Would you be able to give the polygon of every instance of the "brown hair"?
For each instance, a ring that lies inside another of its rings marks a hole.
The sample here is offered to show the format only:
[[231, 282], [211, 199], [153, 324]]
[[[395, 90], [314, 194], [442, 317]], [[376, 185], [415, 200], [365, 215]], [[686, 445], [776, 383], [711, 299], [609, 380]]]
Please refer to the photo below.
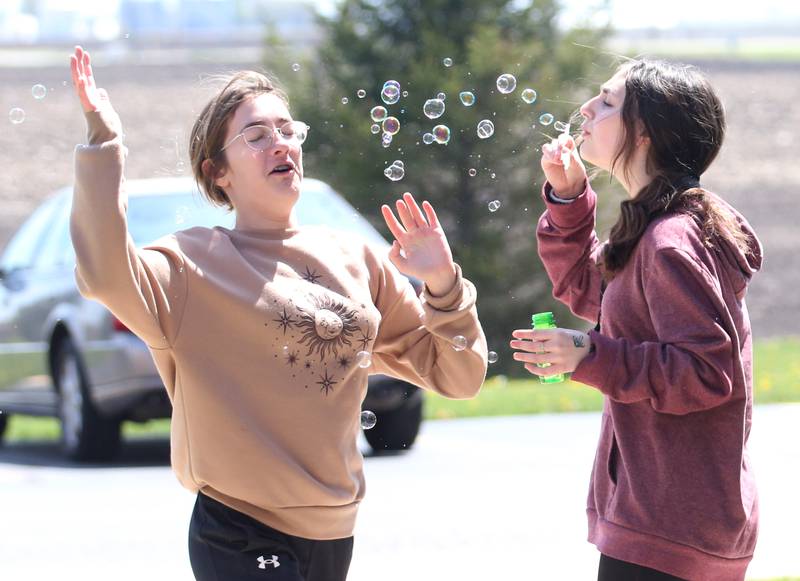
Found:
[[[274, 94], [288, 105], [288, 99], [285, 93], [271, 77], [255, 71], [244, 70], [218, 79], [225, 83], [223, 88], [207, 103], [195, 122], [190, 135], [189, 152], [193, 174], [200, 190], [212, 204], [226, 207], [233, 211], [232, 202], [222, 188], [214, 183], [219, 174], [227, 168], [227, 161], [223, 147], [229, 121], [241, 103], [263, 94]], [[211, 163], [205, 164], [208, 159]]]
[[645, 135], [650, 141], [646, 162], [647, 173], [654, 177], [633, 198], [622, 202], [620, 217], [612, 228], [603, 256], [603, 268], [611, 276], [625, 265], [648, 225], [657, 217], [666, 213], [682, 213], [690, 215], [702, 230], [705, 244], [712, 248], [720, 237], [729, 241], [748, 253], [748, 240], [730, 209], [711, 196], [700, 185], [699, 179], [719, 153], [723, 141], [726, 125], [723, 106], [707, 79], [695, 67], [654, 60], [635, 60], [621, 65], [619, 70], [625, 72], [625, 98], [622, 108], [623, 142], [612, 163], [612, 173], [618, 162], [627, 176], [639, 135]]

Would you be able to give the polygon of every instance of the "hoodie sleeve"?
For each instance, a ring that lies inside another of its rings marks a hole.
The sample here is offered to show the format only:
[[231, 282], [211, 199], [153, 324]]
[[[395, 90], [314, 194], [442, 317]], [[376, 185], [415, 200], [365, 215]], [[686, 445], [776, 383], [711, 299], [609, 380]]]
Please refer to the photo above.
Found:
[[[476, 306], [476, 291], [473, 284], [462, 277], [459, 265], [454, 286], [444, 296], [434, 296], [425, 288], [421, 300], [406, 279], [387, 258], [381, 260], [372, 255], [368, 263], [370, 270], [370, 285], [374, 303], [381, 314], [381, 320], [373, 350], [373, 373], [382, 373], [405, 380], [449, 398], [459, 399], [475, 397], [484, 381], [487, 368], [487, 343], [479, 321]], [[467, 340], [463, 350], [456, 344], [458, 335]]]
[[733, 328], [732, 318], [723, 298], [719, 283], [705, 265], [684, 250], [664, 247], [654, 253], [644, 287], [645, 297], [658, 342], [636, 342], [623, 338], [611, 338], [594, 331], [590, 332], [594, 349], [579, 365], [571, 377], [575, 380], [595, 387], [615, 401], [629, 403], [648, 400], [656, 411], [674, 414], [685, 414], [719, 406], [731, 398], [737, 373], [741, 374], [738, 356], [738, 338], [727, 330]]
[[127, 230], [127, 198], [124, 192], [124, 162], [126, 154], [114, 112], [110, 110], [86, 113], [90, 144], [77, 146], [75, 153], [75, 183], [70, 224], [71, 235], [76, 255], [76, 278], [81, 295], [100, 301], [123, 323], [152, 348], [166, 348], [174, 342], [186, 294], [186, 278], [182, 255], [176, 251], [137, 250]]
[[587, 183], [585, 191], [568, 204], [555, 202], [547, 196], [552, 187], [547, 182], [542, 189], [547, 208], [540, 219], [537, 228], [538, 252], [553, 286], [553, 296], [568, 306], [575, 315], [594, 323], [598, 321], [600, 310], [602, 275], [596, 263], [602, 247], [595, 232], [596, 194]]

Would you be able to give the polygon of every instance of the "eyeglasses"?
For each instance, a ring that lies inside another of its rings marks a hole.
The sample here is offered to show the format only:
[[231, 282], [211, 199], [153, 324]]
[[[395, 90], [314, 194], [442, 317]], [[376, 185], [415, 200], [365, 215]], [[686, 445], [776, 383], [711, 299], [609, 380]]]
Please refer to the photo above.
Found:
[[227, 148], [237, 139], [241, 137], [249, 148], [257, 152], [262, 152], [270, 148], [275, 142], [275, 133], [279, 134], [284, 139], [302, 144], [306, 139], [309, 128], [305, 123], [298, 121], [292, 121], [280, 127], [270, 127], [262, 125], [254, 125], [246, 127], [243, 131], [233, 137], [221, 148], [220, 153]]

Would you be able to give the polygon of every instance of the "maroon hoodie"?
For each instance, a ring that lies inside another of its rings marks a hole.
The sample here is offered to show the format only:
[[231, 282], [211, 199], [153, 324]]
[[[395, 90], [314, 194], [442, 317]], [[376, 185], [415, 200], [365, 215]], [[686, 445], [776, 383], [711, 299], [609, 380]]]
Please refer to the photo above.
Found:
[[561, 205], [548, 197], [549, 185], [544, 186], [547, 209], [538, 224], [539, 254], [554, 285], [554, 295], [577, 315], [594, 323], [600, 318], [600, 332], [590, 331], [593, 349], [572, 374], [572, 379], [599, 389], [605, 396], [601, 430], [588, 496], [589, 541], [610, 557], [646, 566], [689, 580], [743, 580], [756, 543], [758, 515], [757, 492], [747, 448], [752, 412], [752, 336], [744, 298], [749, 281], [761, 265], [762, 247], [744, 218], [736, 214], [751, 243], [749, 254], [724, 241], [716, 251], [705, 246], [699, 226], [686, 214], [661, 215], [650, 224], [625, 265], [602, 292], [597, 260], [602, 247], [595, 233], [596, 193], [589, 187], [571, 203]]

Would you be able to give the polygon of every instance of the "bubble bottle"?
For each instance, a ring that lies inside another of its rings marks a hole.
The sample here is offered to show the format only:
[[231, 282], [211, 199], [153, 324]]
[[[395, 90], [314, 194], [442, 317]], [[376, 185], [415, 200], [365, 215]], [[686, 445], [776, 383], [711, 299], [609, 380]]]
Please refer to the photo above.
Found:
[[[532, 322], [532, 327], [535, 329], [550, 329], [557, 328], [554, 317], [553, 312], [542, 312], [534, 314], [531, 318]], [[561, 373], [556, 375], [546, 376], [539, 376], [540, 383], [549, 384], [563, 382], [566, 378], [565, 374]], [[537, 364], [538, 367], [543, 368], [549, 367], [551, 364]]]

